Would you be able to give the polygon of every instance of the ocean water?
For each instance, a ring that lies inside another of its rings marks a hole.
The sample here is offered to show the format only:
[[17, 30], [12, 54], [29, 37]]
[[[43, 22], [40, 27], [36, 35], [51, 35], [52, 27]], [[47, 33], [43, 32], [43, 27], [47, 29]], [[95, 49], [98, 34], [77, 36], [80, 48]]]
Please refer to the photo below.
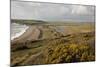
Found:
[[11, 40], [12, 40], [17, 37], [18, 37], [24, 33], [28, 28], [28, 26], [20, 24], [15, 23], [11, 23]]

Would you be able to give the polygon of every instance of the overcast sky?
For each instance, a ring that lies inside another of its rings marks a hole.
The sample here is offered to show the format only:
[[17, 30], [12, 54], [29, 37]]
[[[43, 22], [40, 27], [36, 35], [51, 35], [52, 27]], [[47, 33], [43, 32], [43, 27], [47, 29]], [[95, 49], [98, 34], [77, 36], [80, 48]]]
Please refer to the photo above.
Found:
[[33, 2], [17, 1], [12, 1], [11, 4], [11, 18], [14, 19], [27, 19], [40, 20], [55, 21], [75, 21], [90, 22], [94, 22], [95, 11], [95, 7], [93, 6], [76, 5], [62, 4], [47, 3], [37, 2]]

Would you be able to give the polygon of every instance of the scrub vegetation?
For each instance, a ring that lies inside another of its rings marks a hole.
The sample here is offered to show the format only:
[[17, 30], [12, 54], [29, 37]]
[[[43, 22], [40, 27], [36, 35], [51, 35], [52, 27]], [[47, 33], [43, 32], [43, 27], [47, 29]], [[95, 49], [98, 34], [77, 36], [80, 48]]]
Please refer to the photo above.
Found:
[[27, 40], [23, 41], [16, 39], [19, 41], [13, 41], [12, 39], [11, 44], [11, 66], [27, 65], [31, 65], [46, 64], [52, 64], [65, 63], [80, 62], [95, 61], [95, 27], [94, 23], [73, 23], [75, 22], [71, 23], [61, 23], [61, 25], [56, 23], [55, 25], [55, 23], [49, 24], [49, 21], [48, 23], [44, 23], [41, 25], [34, 24], [32, 25], [31, 23], [31, 26], [38, 26], [36, 27], [40, 30], [40, 34], [38, 39], [36, 40]]

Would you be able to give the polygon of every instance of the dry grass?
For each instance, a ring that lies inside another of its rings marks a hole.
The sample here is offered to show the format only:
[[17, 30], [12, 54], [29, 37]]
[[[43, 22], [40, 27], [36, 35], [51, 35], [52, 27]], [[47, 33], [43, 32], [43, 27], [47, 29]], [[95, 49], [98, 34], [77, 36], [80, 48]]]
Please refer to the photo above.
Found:
[[33, 65], [40, 64], [47, 64], [62, 63], [77, 62], [94, 61], [95, 59], [95, 38], [94, 25], [87, 24], [81, 25], [67, 26], [67, 24], [66, 24], [63, 29], [64, 29], [64, 34], [61, 34], [63, 33], [58, 31], [57, 32], [56, 27], [58, 30], [59, 26], [43, 25], [40, 29], [42, 33], [41, 34], [41, 38], [39, 40], [33, 41], [20, 42], [16, 42], [13, 47], [11, 51], [11, 64], [12, 66], [25, 65], [30, 65], [35, 64]]

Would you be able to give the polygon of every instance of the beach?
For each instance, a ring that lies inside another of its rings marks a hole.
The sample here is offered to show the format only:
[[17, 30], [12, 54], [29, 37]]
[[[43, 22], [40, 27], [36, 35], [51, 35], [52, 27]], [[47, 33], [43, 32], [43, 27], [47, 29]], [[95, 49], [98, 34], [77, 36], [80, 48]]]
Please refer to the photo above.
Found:
[[40, 31], [37, 26], [29, 26], [29, 27], [23, 34], [18, 37], [14, 38], [12, 41], [12, 43], [16, 43], [17, 41], [17, 43], [22, 42], [34, 40], [37, 40], [40, 34]]

